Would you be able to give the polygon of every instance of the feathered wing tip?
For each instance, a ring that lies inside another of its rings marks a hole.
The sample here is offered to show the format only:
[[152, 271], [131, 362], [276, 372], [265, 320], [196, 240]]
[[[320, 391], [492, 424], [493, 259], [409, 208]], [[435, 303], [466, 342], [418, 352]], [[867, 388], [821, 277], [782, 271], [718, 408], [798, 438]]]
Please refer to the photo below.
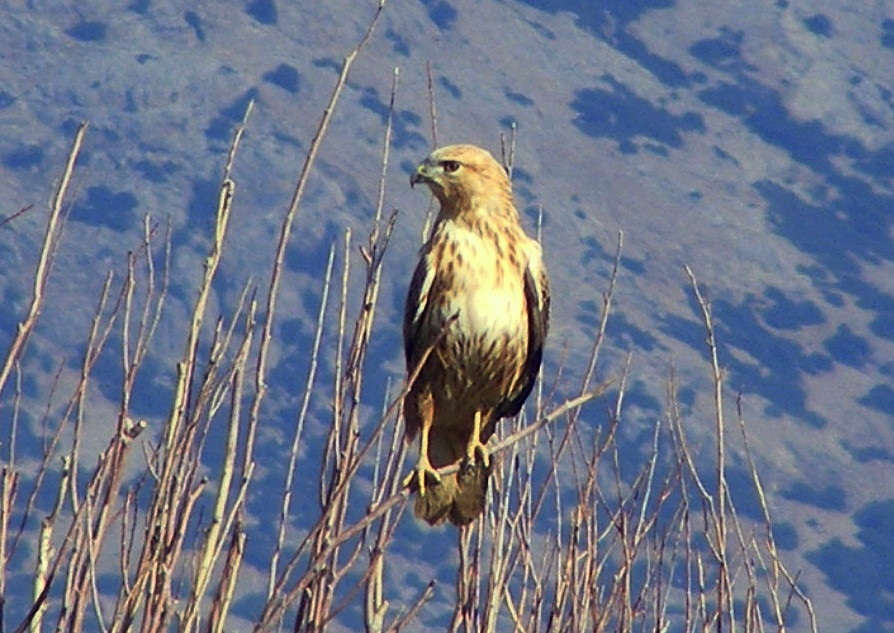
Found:
[[427, 486], [424, 496], [417, 495], [414, 507], [415, 516], [434, 526], [443, 523], [446, 519], [458, 527], [469, 524], [482, 514], [484, 509], [490, 471], [481, 464], [476, 463], [468, 465], [461, 465], [458, 471], [442, 477], [441, 483]]

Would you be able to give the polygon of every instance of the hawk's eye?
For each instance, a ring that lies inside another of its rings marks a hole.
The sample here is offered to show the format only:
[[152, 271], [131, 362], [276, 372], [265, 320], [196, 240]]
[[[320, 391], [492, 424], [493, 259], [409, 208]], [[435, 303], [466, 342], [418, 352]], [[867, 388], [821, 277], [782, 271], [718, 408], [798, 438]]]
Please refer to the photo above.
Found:
[[457, 171], [460, 167], [460, 162], [453, 160], [446, 160], [441, 163], [443, 168], [445, 172], [449, 173], [453, 173]]

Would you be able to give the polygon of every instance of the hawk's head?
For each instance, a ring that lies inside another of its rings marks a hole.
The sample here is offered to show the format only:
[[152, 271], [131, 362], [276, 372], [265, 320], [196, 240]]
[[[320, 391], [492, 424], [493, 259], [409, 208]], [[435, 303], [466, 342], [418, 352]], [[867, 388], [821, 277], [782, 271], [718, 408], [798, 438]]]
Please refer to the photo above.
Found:
[[411, 186], [420, 183], [427, 185], [433, 194], [440, 202], [444, 211], [458, 211], [477, 208], [482, 201], [502, 198], [511, 200], [510, 185], [505, 169], [493, 157], [488, 151], [472, 145], [451, 145], [436, 149], [419, 165], [410, 177]]

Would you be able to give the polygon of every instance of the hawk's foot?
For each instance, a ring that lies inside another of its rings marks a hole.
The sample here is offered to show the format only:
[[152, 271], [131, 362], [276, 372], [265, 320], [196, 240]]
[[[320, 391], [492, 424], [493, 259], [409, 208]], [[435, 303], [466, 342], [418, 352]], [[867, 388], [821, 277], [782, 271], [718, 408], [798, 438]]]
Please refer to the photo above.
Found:
[[466, 462], [468, 466], [477, 463], [481, 463], [487, 471], [490, 467], [490, 453], [485, 444], [484, 445], [474, 433], [466, 447]]
[[435, 484], [440, 484], [441, 480], [440, 474], [434, 469], [426, 456], [421, 456], [416, 466], [407, 476], [403, 481], [404, 488], [408, 486], [417, 488], [419, 496], [424, 496], [426, 487], [426, 478]]

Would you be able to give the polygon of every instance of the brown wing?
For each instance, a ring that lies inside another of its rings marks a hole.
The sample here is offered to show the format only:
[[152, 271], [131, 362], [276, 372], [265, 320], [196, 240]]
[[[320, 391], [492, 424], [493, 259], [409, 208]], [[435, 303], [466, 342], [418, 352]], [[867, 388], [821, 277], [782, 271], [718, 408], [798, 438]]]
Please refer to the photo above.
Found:
[[543, 268], [537, 271], [536, 278], [529, 265], [525, 270], [524, 281], [524, 292], [526, 301], [528, 324], [528, 348], [520, 381], [513, 393], [496, 407], [494, 419], [516, 416], [533, 389], [542, 361], [542, 353], [549, 326], [550, 295], [548, 279]]
[[419, 358], [433, 342], [429, 340], [429, 333], [424, 331], [423, 325], [428, 307], [428, 297], [434, 276], [434, 269], [426, 252], [423, 251], [412, 278], [406, 299], [403, 326], [404, 348], [408, 371], [412, 372]]

